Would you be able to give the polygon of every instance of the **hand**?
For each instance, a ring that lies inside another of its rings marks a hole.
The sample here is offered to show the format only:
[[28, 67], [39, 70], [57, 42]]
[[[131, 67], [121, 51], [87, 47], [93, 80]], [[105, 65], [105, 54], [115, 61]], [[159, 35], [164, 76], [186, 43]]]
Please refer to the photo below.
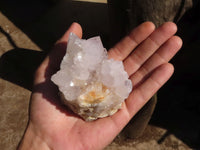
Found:
[[82, 30], [79, 24], [74, 23], [64, 35], [56, 44], [54, 49], [49, 54], [38, 69], [35, 76], [34, 87], [31, 99], [30, 112], [30, 118], [28, 126], [22, 141], [18, 149], [36, 149], [45, 150], [47, 149], [62, 150], [70, 149], [68, 150], [89, 150], [102, 149], [107, 146], [111, 142], [130, 120], [145, 104], [171, 76], [174, 70], [172, 65], [167, 62], [175, 55], [182, 45], [182, 42], [180, 38], [174, 35], [177, 29], [176, 25], [168, 22], [156, 29], [152, 23], [147, 22], [142, 24], [129, 33], [130, 34], [123, 39], [108, 52], [109, 58], [123, 61], [125, 69], [129, 75], [133, 85], [133, 90], [122, 106], [122, 109], [112, 116], [104, 118], [91, 122], [86, 122], [62, 105], [58, 96], [58, 89], [50, 80], [52, 74], [54, 74], [59, 68], [61, 60], [65, 53], [68, 38], [70, 31], [82, 38]]

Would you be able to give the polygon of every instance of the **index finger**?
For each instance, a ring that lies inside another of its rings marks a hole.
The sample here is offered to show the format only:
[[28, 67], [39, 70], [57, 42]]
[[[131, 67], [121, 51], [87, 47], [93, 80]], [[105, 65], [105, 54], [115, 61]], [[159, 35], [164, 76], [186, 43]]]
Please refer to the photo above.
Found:
[[155, 30], [155, 25], [151, 22], [147, 22], [143, 23], [130, 32], [130, 34], [125, 37], [118, 43], [112, 48], [109, 50], [108, 54], [109, 58], [113, 58], [113, 59], [121, 61], [125, 59], [133, 50], [134, 49], [143, 41]]

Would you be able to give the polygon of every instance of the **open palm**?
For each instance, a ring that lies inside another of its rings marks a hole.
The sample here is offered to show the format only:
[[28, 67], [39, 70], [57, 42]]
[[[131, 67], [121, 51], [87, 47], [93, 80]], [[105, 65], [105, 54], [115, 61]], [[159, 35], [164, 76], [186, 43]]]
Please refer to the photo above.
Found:
[[[67, 149], [80, 150], [80, 149], [89, 150], [102, 149], [110, 143], [129, 121], [145, 104], [153, 95], [171, 76], [174, 70], [172, 65], [167, 62], [175, 55], [182, 45], [182, 42], [180, 38], [174, 35], [177, 29], [175, 24], [168, 22], [156, 29], [152, 23], [148, 22], [142, 24], [129, 33], [130, 34], [124, 38], [117, 44], [109, 50], [108, 54], [109, 58], [123, 61], [125, 69], [133, 83], [133, 90], [122, 106], [122, 109], [112, 116], [104, 118], [91, 122], [86, 122], [62, 105], [59, 99], [57, 87], [51, 82], [50, 78], [59, 68], [60, 63], [65, 53], [68, 38], [70, 31], [82, 38], [82, 30], [79, 24], [74, 23], [64, 35], [56, 44], [54, 49], [50, 53], [43, 62], [38, 69], [35, 76], [34, 89], [31, 99], [30, 116], [30, 121], [20, 148], [25, 149], [26, 144], [36, 147], [40, 144], [40, 149], [48, 149], [63, 150]], [[32, 142], [26, 139], [33, 137]]]

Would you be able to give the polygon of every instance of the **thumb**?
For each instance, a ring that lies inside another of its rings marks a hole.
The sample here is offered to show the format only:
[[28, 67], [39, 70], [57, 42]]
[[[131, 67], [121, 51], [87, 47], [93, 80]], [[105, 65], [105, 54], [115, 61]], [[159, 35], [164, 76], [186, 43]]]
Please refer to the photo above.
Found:
[[46, 77], [50, 77], [53, 74], [58, 70], [62, 59], [66, 52], [67, 43], [69, 36], [71, 32], [75, 34], [79, 37], [81, 38], [82, 36], [82, 30], [81, 26], [77, 23], [72, 23], [72, 24], [62, 37], [56, 43], [54, 47], [47, 56], [44, 60], [40, 66], [37, 70], [35, 74], [35, 84], [40, 82], [45, 81]]
[[56, 42], [56, 44], [65, 42], [65, 44], [68, 40], [69, 36], [69, 34], [72, 32], [78, 36], [80, 38], [82, 38], [82, 29], [80, 25], [81, 24], [79, 24], [75, 22], [73, 23], [72, 24], [62, 37]]

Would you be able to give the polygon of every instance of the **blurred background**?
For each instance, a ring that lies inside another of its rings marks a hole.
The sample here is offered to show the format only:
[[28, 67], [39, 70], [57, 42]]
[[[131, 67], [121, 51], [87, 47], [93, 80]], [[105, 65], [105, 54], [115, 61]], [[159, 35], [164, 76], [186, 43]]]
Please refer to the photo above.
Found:
[[28, 119], [28, 112], [33, 76], [36, 69], [53, 45], [63, 34], [71, 24], [73, 22], [79, 22], [83, 28], [83, 38], [88, 38], [93, 36], [100, 35], [104, 44], [107, 49], [130, 30], [139, 24], [145, 21], [152, 21], [158, 26], [166, 21], [173, 21], [177, 24], [179, 29], [177, 34], [183, 39], [183, 47], [171, 62], [175, 65], [175, 72], [173, 76], [167, 84], [161, 88], [157, 95], [157, 102], [152, 118], [141, 136], [137, 138], [132, 138], [126, 131], [119, 135], [106, 149], [109, 150], [144, 150], [148, 149], [151, 150], [177, 150], [200, 149], [200, 95], [199, 91], [200, 79], [200, 51], [200, 2], [196, 0], [124, 0], [124, 2], [109, 0], [109, 6], [106, 0], [36, 0], [32, 1], [20, 0], [1, 0], [0, 3], [0, 149], [5, 150], [12, 150], [16, 148], [25, 130]]

